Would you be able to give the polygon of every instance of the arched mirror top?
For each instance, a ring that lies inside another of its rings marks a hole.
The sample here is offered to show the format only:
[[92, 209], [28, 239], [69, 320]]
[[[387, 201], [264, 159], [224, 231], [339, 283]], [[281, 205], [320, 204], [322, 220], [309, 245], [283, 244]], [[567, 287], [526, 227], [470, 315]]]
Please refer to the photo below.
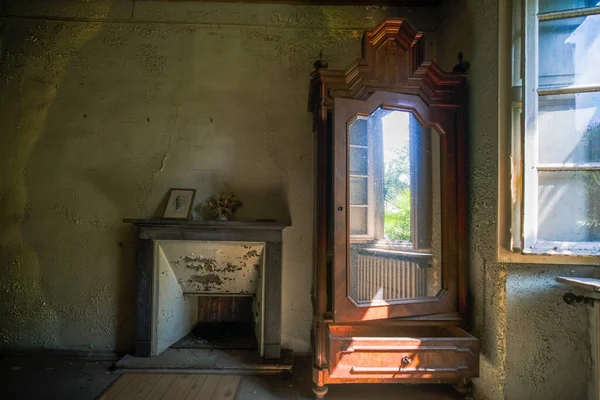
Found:
[[362, 111], [356, 113], [356, 118], [367, 117], [381, 110], [410, 113], [412, 116], [421, 126], [433, 129], [440, 135], [444, 135], [447, 129], [443, 125], [440, 114], [426, 104], [425, 101], [416, 95], [377, 91], [370, 96], [367, 100], [363, 102]]

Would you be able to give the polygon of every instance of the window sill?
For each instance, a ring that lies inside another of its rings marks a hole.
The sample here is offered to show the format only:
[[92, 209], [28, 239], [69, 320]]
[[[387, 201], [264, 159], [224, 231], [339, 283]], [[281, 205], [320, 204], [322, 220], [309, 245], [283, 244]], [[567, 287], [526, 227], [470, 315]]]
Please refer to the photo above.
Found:
[[600, 256], [600, 244], [597, 242], [578, 242], [544, 241], [536, 241], [533, 246], [524, 248], [521, 253], [528, 254], [536, 254], [553, 256], [556, 255], [579, 256]]
[[517, 263], [540, 264], [551, 264], [574, 265], [593, 265], [600, 266], [600, 255], [578, 255], [556, 254], [525, 254], [514, 252], [502, 247], [499, 247], [497, 253], [497, 261], [501, 263]]
[[583, 278], [569, 277], [564, 277], [558, 276], [560, 277], [556, 277], [556, 281], [564, 284], [573, 288], [583, 289], [595, 293], [600, 293], [600, 279], [581, 277]]
[[397, 250], [374, 248], [363, 248], [357, 251], [361, 253], [376, 255], [383, 255], [394, 256], [404, 258], [418, 259], [422, 259], [429, 260], [433, 258], [433, 254], [426, 252], [420, 252], [401, 250]]

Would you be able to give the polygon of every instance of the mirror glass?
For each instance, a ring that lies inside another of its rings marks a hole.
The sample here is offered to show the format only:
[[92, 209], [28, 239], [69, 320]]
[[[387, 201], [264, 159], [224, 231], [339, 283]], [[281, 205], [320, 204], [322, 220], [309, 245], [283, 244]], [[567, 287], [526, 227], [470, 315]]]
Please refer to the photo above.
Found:
[[433, 129], [421, 126], [411, 112], [380, 109], [368, 116], [357, 116], [348, 124], [348, 173], [350, 294], [356, 302], [389, 301], [435, 296], [441, 290], [441, 216], [440, 177], [440, 135]]

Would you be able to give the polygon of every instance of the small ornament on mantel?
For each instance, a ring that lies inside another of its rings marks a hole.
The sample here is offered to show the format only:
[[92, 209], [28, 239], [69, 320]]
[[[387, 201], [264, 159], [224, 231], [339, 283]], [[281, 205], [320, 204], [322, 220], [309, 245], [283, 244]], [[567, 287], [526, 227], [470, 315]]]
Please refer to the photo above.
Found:
[[243, 206], [242, 202], [237, 199], [234, 193], [225, 194], [224, 192], [219, 195], [214, 195], [209, 199], [207, 203], [211, 208], [214, 218], [219, 221], [227, 221], [229, 215], [233, 215], [239, 207]]

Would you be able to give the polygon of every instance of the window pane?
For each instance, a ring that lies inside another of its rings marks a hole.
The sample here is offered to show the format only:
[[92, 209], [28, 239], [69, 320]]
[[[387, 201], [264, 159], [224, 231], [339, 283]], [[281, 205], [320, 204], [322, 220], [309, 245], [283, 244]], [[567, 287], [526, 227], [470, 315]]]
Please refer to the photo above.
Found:
[[350, 205], [368, 205], [368, 178], [362, 178], [350, 177]]
[[569, 18], [559, 20], [545, 21], [539, 22], [539, 87], [593, 84], [600, 84], [600, 24], [600, 14], [586, 17]]
[[558, 172], [539, 172], [538, 209], [538, 240], [582, 242], [600, 240], [600, 171], [562, 171]]
[[538, 130], [539, 134], [538, 147], [538, 159], [540, 163], [571, 163], [600, 162], [600, 92], [591, 92], [591, 93], [545, 96], [539, 98], [539, 111]]
[[520, 2], [514, 1], [512, 9], [512, 83], [513, 86], [522, 86], [523, 71], [522, 68], [522, 45], [523, 41], [522, 14], [521, 6]]
[[368, 167], [368, 149], [361, 147], [351, 147], [349, 156], [350, 158], [349, 164], [350, 166], [350, 174], [367, 175]]
[[350, 234], [355, 235], [364, 235], [368, 234], [368, 224], [367, 213], [368, 211], [366, 207], [350, 207]]
[[543, 13], [576, 9], [581, 8], [585, 8], [594, 6], [598, 4], [597, 0], [539, 0], [539, 12]]
[[367, 124], [367, 119], [359, 118], [350, 124], [349, 129], [349, 145], [357, 145], [366, 146], [368, 145]]

